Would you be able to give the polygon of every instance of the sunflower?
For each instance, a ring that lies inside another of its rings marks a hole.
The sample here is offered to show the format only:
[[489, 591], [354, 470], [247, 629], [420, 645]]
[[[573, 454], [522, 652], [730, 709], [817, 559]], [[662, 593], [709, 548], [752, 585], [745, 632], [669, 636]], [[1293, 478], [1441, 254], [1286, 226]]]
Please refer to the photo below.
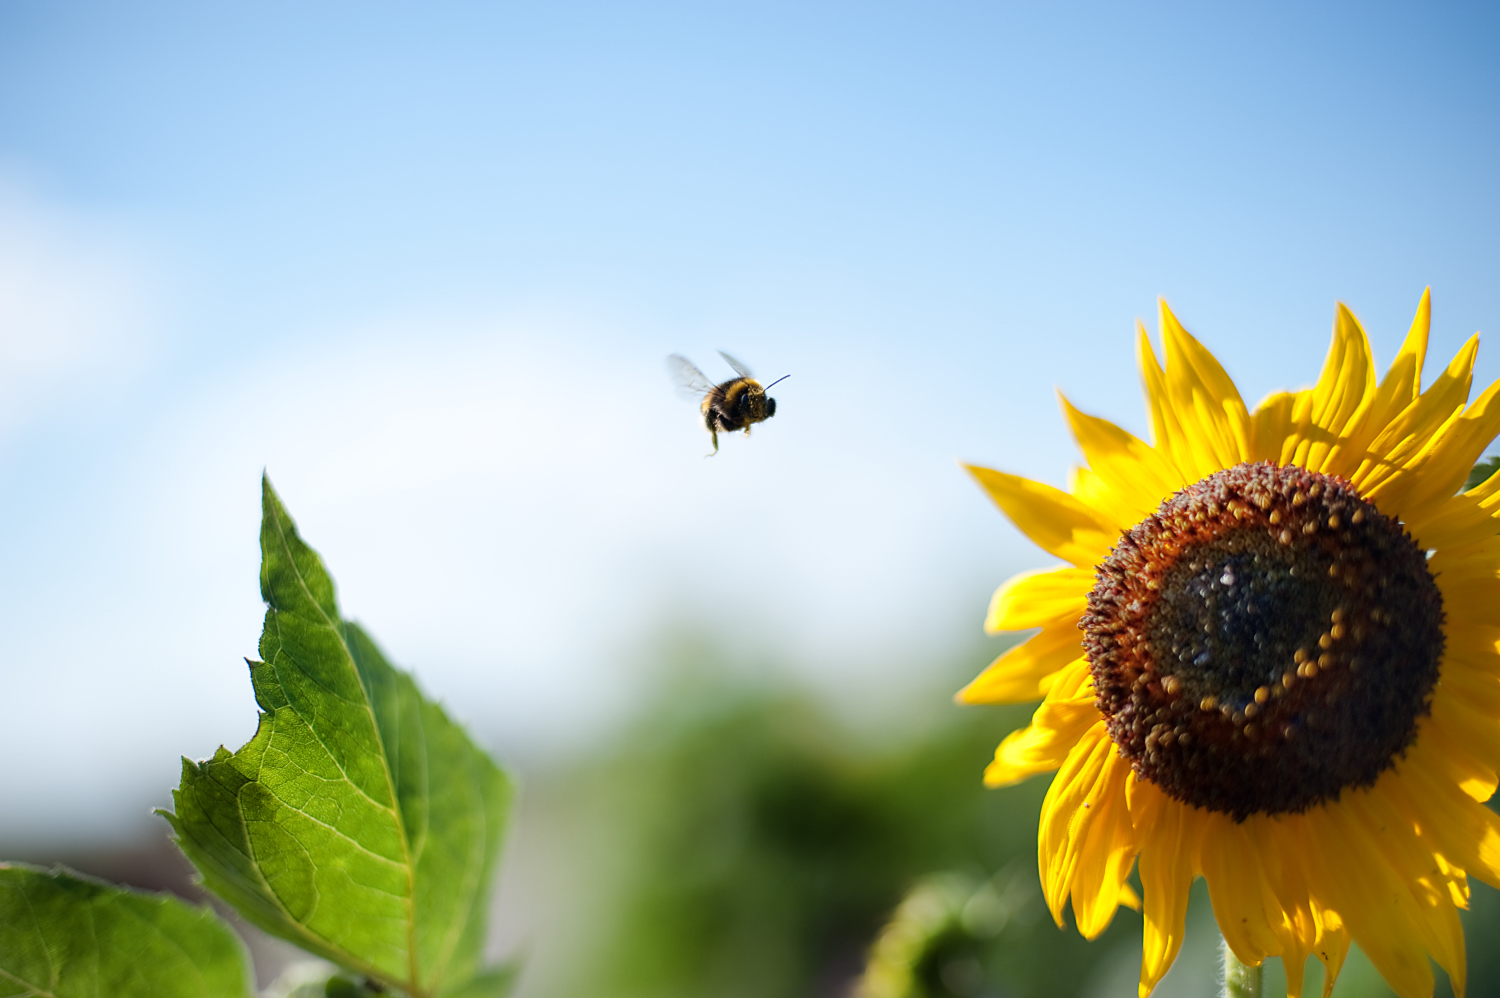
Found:
[[1060, 927], [1067, 901], [1085, 938], [1101, 934], [1121, 904], [1144, 909], [1142, 997], [1161, 980], [1181, 947], [1190, 884], [1203, 876], [1226, 945], [1247, 966], [1282, 957], [1290, 996], [1301, 996], [1306, 957], [1323, 961], [1327, 995], [1353, 940], [1402, 998], [1432, 994], [1431, 956], [1463, 995], [1466, 951], [1457, 909], [1468, 906], [1468, 874], [1500, 887], [1500, 818], [1488, 808], [1500, 765], [1500, 473], [1461, 493], [1472, 466], [1500, 429], [1500, 381], [1468, 405], [1477, 335], [1425, 392], [1420, 389], [1431, 307], [1427, 293], [1390, 371], [1378, 382], [1367, 336], [1352, 312], [1339, 305], [1327, 360], [1314, 388], [1270, 395], [1252, 412], [1216, 359], [1161, 305], [1162, 366], [1143, 327], [1136, 338], [1153, 443], [1060, 402], [1087, 465], [1073, 469], [1068, 492], [987, 468], [968, 469], [1020, 531], [1067, 565], [1015, 576], [995, 592], [985, 625], [990, 632], [1041, 629], [996, 660], [958, 696], [967, 704], [1043, 700], [1027, 726], [1003, 740], [984, 778], [999, 787], [1056, 769], [1039, 818], [1039, 864], [1045, 898]]

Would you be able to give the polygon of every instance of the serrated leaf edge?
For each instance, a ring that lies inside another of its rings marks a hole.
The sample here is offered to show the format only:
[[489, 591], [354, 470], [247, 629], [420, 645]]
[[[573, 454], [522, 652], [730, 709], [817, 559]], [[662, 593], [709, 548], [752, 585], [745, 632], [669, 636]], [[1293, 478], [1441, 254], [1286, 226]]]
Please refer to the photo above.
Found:
[[[365, 971], [367, 965], [360, 961], [361, 972], [409, 991], [414, 998], [423, 998], [427, 993], [419, 988], [418, 950], [416, 943], [416, 866], [405, 826], [399, 810], [399, 793], [390, 765], [389, 751], [374, 713], [370, 695], [349, 648], [343, 620], [331, 620], [307, 584], [305, 576], [294, 556], [284, 525], [290, 518], [267, 477], [263, 475], [263, 503], [275, 531], [275, 537], [297, 582], [311, 603], [338, 637], [347, 667], [355, 676], [364, 695], [362, 705], [380, 749], [380, 765], [392, 805], [383, 805], [371, 799], [371, 804], [388, 812], [395, 820], [401, 846], [407, 893], [404, 903], [407, 917], [408, 982], [391, 981], [382, 973]], [[309, 726], [309, 730], [337, 766], [336, 755], [324, 742], [316, 730]], [[357, 782], [351, 779], [349, 783], [370, 799]], [[257, 877], [265, 882], [257, 859]], [[278, 896], [278, 907], [291, 918], [282, 905]], [[299, 930], [305, 930], [301, 923], [293, 919]]]

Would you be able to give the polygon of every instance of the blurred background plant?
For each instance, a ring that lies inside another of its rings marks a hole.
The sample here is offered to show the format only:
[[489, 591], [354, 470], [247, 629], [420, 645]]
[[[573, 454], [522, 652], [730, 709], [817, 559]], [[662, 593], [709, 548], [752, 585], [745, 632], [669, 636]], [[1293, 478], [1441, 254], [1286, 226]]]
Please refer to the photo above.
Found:
[[[934, 683], [899, 720], [851, 719], [808, 693], [762, 678], [713, 645], [697, 640], [671, 649], [678, 666], [658, 677], [657, 695], [639, 717], [588, 764], [543, 789], [553, 820], [572, 826], [571, 845], [609, 871], [586, 902], [593, 925], [561, 974], [541, 966], [534, 994], [670, 998], [798, 995], [849, 998], [1034, 998], [1133, 994], [1139, 966], [1140, 918], [1126, 909], [1093, 944], [1054, 925], [1041, 898], [1036, 869], [1035, 829], [1046, 778], [996, 792], [982, 788], [978, 777], [1000, 737], [1027, 718], [1024, 708], [957, 708], [948, 699], [982, 655], [926, 668]], [[1195, 890], [1187, 946], [1156, 994], [1176, 998], [1216, 993], [1219, 939], [1201, 882]], [[1475, 882], [1472, 909], [1464, 915], [1469, 943], [1470, 995], [1500, 993], [1500, 956], [1481, 942], [1500, 934], [1500, 893]], [[1341, 998], [1382, 998], [1391, 992], [1356, 950], [1334, 992]], [[1283, 993], [1284, 978], [1275, 963], [1268, 965], [1266, 994]], [[1321, 973], [1313, 960], [1307, 993], [1319, 994]], [[1439, 996], [1451, 993], [1440, 974]]]
[[[1023, 708], [957, 708], [949, 699], [984, 653], [924, 665], [932, 684], [899, 718], [852, 718], [827, 703], [701, 639], [683, 639], [660, 656], [675, 663], [656, 678], [656, 694], [636, 719], [582, 766], [529, 789], [533, 817], [547, 826], [553, 854], [585, 863], [593, 889], [569, 904], [566, 954], [542, 954], [526, 994], [672, 998], [798, 995], [846, 998], [1028, 998], [1133, 995], [1139, 966], [1140, 918], [1126, 909], [1093, 944], [1054, 925], [1042, 901], [1036, 871], [1035, 829], [1046, 778], [999, 791], [984, 790], [978, 777], [999, 739], [1028, 716]], [[1200, 882], [1195, 891], [1186, 949], [1157, 993], [1164, 998], [1187, 998], [1215, 992], [1219, 938]], [[1465, 916], [1470, 947], [1470, 994], [1500, 993], [1500, 958], [1480, 942], [1500, 932], [1500, 893], [1474, 883], [1473, 908]], [[1378, 998], [1391, 992], [1357, 951], [1337, 985], [1340, 998]], [[1285, 986], [1278, 966], [1270, 965], [1266, 994]], [[1316, 961], [1309, 971], [1310, 995], [1320, 986]]]

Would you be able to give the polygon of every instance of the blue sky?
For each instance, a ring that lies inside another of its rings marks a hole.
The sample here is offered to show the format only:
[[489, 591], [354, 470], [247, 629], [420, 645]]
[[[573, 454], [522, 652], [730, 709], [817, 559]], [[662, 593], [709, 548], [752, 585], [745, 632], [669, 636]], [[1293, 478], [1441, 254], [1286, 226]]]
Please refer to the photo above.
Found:
[[[577, 745], [630, 701], [653, 632], [675, 623], [710, 628], [745, 655], [803, 660], [809, 679], [858, 705], [929, 681], [928, 670], [973, 639], [988, 591], [1012, 571], [1044, 563], [957, 471], [959, 457], [1062, 483], [1073, 456], [1052, 391], [1144, 433], [1130, 330], [1162, 294], [1254, 398], [1315, 378], [1338, 299], [1350, 303], [1387, 361], [1428, 283], [1435, 294], [1431, 368], [1476, 330], [1500, 330], [1497, 14], [1477, 6], [834, 4], [256, 4], [57, 4], [0, 7], [0, 517], [0, 625], [8, 635], [0, 752], [51, 759], [56, 769], [4, 774], [0, 837], [40, 834], [29, 813], [76, 816], [75, 829], [135, 828], [175, 780], [176, 758], [243, 741], [254, 725], [241, 657], [256, 647], [256, 480], [264, 467], [339, 580], [346, 608], [491, 740], [519, 758]], [[708, 369], [719, 346], [778, 377], [779, 416], [711, 461], [693, 413], [667, 388], [661, 357], [680, 350]], [[728, 582], [709, 572], [729, 551], [743, 564]], [[1483, 346], [1477, 376], [1500, 377], [1500, 359]], [[72, 802], [48, 796], [66, 773]]]

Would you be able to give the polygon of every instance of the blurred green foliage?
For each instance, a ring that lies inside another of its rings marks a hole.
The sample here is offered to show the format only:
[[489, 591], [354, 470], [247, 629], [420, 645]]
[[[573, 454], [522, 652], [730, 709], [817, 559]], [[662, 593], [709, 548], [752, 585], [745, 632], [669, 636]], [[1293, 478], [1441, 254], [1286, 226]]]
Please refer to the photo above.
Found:
[[[1032, 707], [959, 708], [948, 698], [985, 660], [977, 655], [901, 709], [909, 720], [856, 724], [815, 696], [716, 666], [712, 649], [679, 650], [700, 664], [670, 674], [658, 699], [566, 789], [576, 799], [587, 799], [596, 847], [616, 857], [616, 874], [587, 886], [601, 930], [578, 952], [565, 994], [606, 998], [768, 998], [865, 995], [874, 998], [1020, 998], [1133, 993], [1141, 938], [1140, 916], [1122, 908], [1109, 930], [1093, 943], [1055, 926], [1042, 901], [1036, 873], [1036, 826], [1046, 778], [1002, 790], [985, 790], [980, 774], [1002, 736], [1028, 719]], [[1157, 993], [1160, 998], [1214, 993], [1217, 939], [1201, 882], [1195, 889], [1187, 949]], [[1475, 882], [1474, 910], [1465, 916], [1470, 944], [1470, 995], [1500, 994], [1500, 952], [1485, 943], [1500, 936], [1500, 894]], [[1357, 951], [1339, 981], [1338, 998], [1373, 998], [1391, 993]], [[904, 990], [858, 982], [878, 938], [877, 952], [910, 961]], [[1284, 993], [1284, 977], [1272, 961], [1266, 994]], [[1308, 994], [1319, 994], [1320, 971], [1312, 961]]]
[[1484, 483], [1500, 468], [1500, 456], [1491, 456], [1483, 459], [1472, 469], [1462, 491], [1468, 491]]
[[[629, 998], [729, 998], [847, 994], [863, 969], [870, 944], [909, 888], [935, 871], [951, 871], [981, 883], [1003, 869], [1016, 875], [1023, 900], [1001, 939], [985, 940], [982, 972], [962, 979], [1004, 981], [1004, 990], [938, 991], [934, 994], [1068, 995], [1076, 993], [1116, 944], [1139, 945], [1139, 921], [1129, 912], [1095, 945], [1055, 928], [1042, 903], [1036, 875], [1035, 831], [1045, 780], [1000, 792], [984, 790], [979, 776], [1001, 737], [1029, 717], [1029, 708], [979, 709], [952, 706], [947, 685], [913, 707], [927, 722], [872, 730], [848, 724], [810, 695], [730, 679], [707, 666], [672, 679], [662, 697], [588, 774], [598, 814], [608, 825], [609, 845], [627, 864], [603, 900], [609, 909], [602, 938], [572, 993]], [[972, 962], [977, 954], [964, 952], [953, 958]]]

